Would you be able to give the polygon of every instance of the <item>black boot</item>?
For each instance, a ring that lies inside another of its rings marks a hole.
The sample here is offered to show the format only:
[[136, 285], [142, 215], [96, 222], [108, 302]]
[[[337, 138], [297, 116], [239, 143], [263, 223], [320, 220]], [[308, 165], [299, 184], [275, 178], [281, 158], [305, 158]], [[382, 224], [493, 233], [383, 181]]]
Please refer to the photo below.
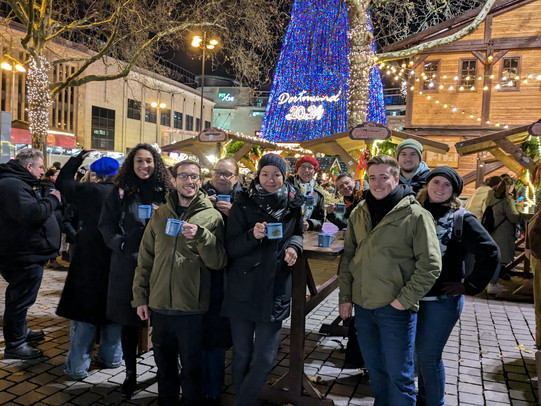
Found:
[[137, 384], [136, 379], [135, 372], [129, 371], [130, 372], [127, 371], [125, 380], [124, 381], [121, 387], [121, 396], [129, 400], [130, 399], [137, 388]]
[[45, 338], [45, 334], [42, 330], [36, 331], [31, 330], [29, 329], [27, 333], [26, 342], [32, 343], [36, 343], [43, 340]]
[[24, 343], [14, 348], [6, 348], [4, 354], [4, 359], [17, 359], [28, 360], [33, 359], [40, 358], [43, 354], [42, 350], [38, 349], [32, 347], [26, 343]]

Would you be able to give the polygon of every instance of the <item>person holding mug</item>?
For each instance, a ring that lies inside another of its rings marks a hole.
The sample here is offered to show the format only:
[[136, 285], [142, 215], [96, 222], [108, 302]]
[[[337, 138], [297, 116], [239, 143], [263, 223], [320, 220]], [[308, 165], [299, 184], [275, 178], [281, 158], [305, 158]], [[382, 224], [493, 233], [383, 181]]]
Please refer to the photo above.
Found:
[[105, 201], [99, 221], [98, 227], [108, 247], [112, 249], [107, 306], [107, 319], [122, 326], [122, 347], [126, 370], [126, 378], [121, 389], [122, 396], [129, 399], [136, 389], [136, 352], [138, 341], [138, 328], [147, 325], [138, 316], [131, 303], [133, 298], [132, 289], [139, 247], [148, 219], [140, 217], [139, 206], [150, 205], [154, 210], [164, 203], [166, 192], [173, 190], [170, 180], [171, 176], [157, 151], [150, 144], [139, 144], [130, 151], [113, 182], [115, 186]]
[[333, 203], [327, 205], [326, 212], [327, 213], [326, 217], [328, 221], [336, 225], [341, 230], [346, 228], [348, 218], [353, 210], [363, 198], [363, 194], [364, 190], [360, 188], [358, 184], [349, 173], [343, 173], [338, 175], [335, 181], [337, 191], [343, 198], [343, 203], [339, 203], [335, 204]]
[[[304, 202], [301, 192], [289, 183], [285, 183], [286, 163], [279, 155], [267, 154], [261, 158], [257, 175], [249, 188], [239, 192], [231, 209], [226, 227], [226, 247], [229, 258], [226, 289], [222, 313], [230, 319], [233, 342], [233, 353], [232, 376], [236, 395], [235, 406], [253, 406], [266, 380], [278, 348], [282, 323], [289, 315], [292, 284], [291, 269], [302, 252], [303, 219], [301, 210]], [[281, 223], [281, 238], [277, 235], [279, 227], [275, 228], [273, 233], [268, 233], [267, 224]]]

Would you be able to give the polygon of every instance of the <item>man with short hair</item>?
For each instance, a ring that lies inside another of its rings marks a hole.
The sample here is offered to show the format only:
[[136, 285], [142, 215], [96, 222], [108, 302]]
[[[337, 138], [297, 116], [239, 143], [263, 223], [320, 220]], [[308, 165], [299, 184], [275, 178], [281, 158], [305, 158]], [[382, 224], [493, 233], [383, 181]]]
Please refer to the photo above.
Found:
[[[237, 163], [231, 158], [221, 158], [216, 164], [210, 180], [202, 185], [202, 189], [206, 191], [211, 201], [215, 206], [223, 215], [228, 216], [228, 215], [236, 194], [242, 189], [242, 185], [238, 181], [239, 169]], [[230, 202], [224, 201], [218, 201], [217, 195], [230, 195]]]
[[0, 166], [0, 273], [8, 284], [5, 295], [5, 308], [3, 322], [3, 329], [5, 344], [4, 358], [19, 359], [33, 359], [41, 357], [43, 352], [28, 344], [34, 344], [44, 338], [44, 331], [33, 331], [28, 328], [26, 321], [27, 312], [36, 300], [43, 274], [43, 267], [46, 261], [56, 258], [60, 243], [60, 230], [53, 211], [60, 205], [61, 196], [59, 190], [52, 190], [45, 198], [37, 191], [39, 179], [44, 173], [43, 153], [35, 149], [24, 149], [14, 159]]
[[342, 173], [336, 177], [335, 183], [338, 193], [343, 196], [343, 200], [346, 208], [344, 213], [335, 213], [336, 204], [332, 203], [328, 204], [326, 210], [327, 214], [326, 217], [328, 221], [336, 225], [341, 230], [346, 228], [348, 219], [352, 211], [363, 198], [364, 190], [360, 188], [358, 184], [349, 173]]
[[[205, 192], [201, 190], [201, 169], [198, 163], [187, 160], [179, 163], [174, 167], [176, 193], [169, 193], [166, 198], [166, 204], [157, 209], [150, 218], [141, 242], [133, 286], [133, 305], [142, 321], [151, 318], [153, 327], [152, 339], [155, 359], [157, 367], [159, 405], [177, 405], [180, 391], [180, 380], [182, 380], [182, 405], [198, 405], [201, 400], [201, 362], [202, 322], [204, 313], [208, 310], [210, 295], [210, 270], [222, 269], [226, 264], [227, 257], [223, 243], [224, 223], [221, 214], [214, 209]], [[178, 236], [165, 234], [168, 220], [183, 220]], [[181, 375], [179, 379], [178, 362], [179, 355], [182, 364]]]
[[370, 383], [375, 396], [375, 405], [415, 406], [416, 402], [414, 378], [414, 344], [419, 301], [432, 287], [441, 272], [441, 257], [439, 244], [432, 216], [416, 200], [413, 192], [409, 186], [399, 184], [399, 163], [392, 157], [381, 155], [373, 158], [368, 162], [367, 169], [370, 190], [366, 193], [366, 197], [351, 213], [345, 234], [344, 249], [339, 275], [339, 310], [341, 318], [351, 317], [355, 306], [355, 323], [358, 333], [358, 340], [370, 377]]
[[406, 139], [399, 144], [396, 151], [397, 158], [400, 168], [400, 174], [399, 178], [400, 184], [410, 185], [416, 195], [426, 184], [426, 179], [430, 171], [430, 170], [426, 163], [422, 160], [423, 146], [417, 141], [413, 139]]

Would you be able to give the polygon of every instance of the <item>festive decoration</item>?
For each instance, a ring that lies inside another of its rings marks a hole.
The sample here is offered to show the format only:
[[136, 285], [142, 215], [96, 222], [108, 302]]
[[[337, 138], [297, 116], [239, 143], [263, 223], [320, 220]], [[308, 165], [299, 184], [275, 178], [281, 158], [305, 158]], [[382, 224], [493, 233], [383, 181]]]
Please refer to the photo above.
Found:
[[52, 102], [50, 96], [49, 83], [49, 74], [51, 67], [49, 62], [42, 56], [38, 56], [37, 60], [32, 57], [30, 58], [27, 81], [28, 112], [30, 124], [29, 128], [32, 135], [32, 143], [35, 148], [44, 149], [46, 144], [46, 140], [49, 127], [49, 107]]
[[[349, 67], [348, 57], [350, 50], [348, 35], [348, 12], [343, 0], [296, 0], [293, 7], [291, 19], [283, 44], [282, 51], [277, 67], [262, 127], [262, 137], [275, 142], [300, 142], [323, 137], [348, 130]], [[375, 67], [370, 73], [371, 81], [369, 94], [370, 104], [368, 120], [386, 124], [385, 110], [380, 73]]]
[[358, 163], [355, 175], [355, 180], [360, 180], [364, 179], [365, 174], [368, 161], [371, 159], [372, 155], [369, 149], [367, 147], [362, 153]]

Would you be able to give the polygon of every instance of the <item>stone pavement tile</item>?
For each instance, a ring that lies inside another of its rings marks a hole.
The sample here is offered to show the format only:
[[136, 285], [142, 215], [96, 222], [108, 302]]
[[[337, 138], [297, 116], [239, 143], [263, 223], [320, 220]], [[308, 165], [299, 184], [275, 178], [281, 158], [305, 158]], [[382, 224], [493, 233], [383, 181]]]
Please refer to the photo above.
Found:
[[25, 394], [25, 395], [17, 397], [14, 401], [22, 405], [32, 405], [49, 396], [36, 391], [32, 391], [30, 392]]
[[26, 370], [22, 370], [17, 372], [13, 373], [6, 377], [6, 380], [17, 383], [23, 382], [32, 378], [37, 375], [33, 373], [27, 373], [27, 371]]
[[460, 392], [470, 393], [475, 394], [479, 394], [479, 395], [483, 393], [483, 389], [481, 385], [477, 385], [469, 383], [461, 382], [460, 382], [458, 387]]
[[507, 393], [508, 389], [507, 385], [503, 382], [498, 382], [484, 381], [484, 384], [485, 390], [488, 390], [496, 392], [503, 392]]
[[475, 405], [481, 405], [485, 404], [483, 396], [481, 395], [466, 393], [459, 393], [458, 396], [460, 404], [465, 403], [469, 403]]
[[446, 406], [458, 406], [458, 397], [455, 395], [451, 395], [445, 394], [445, 399], [444, 401]]
[[48, 396], [49, 396], [57, 392], [64, 390], [67, 386], [57, 382], [51, 382], [46, 385], [38, 387], [36, 391], [44, 394]]
[[339, 406], [345, 406], [349, 405], [349, 402], [350, 398], [342, 395], [332, 394], [334, 393], [329, 393], [326, 395], [326, 399], [330, 399], [334, 401], [334, 405]]
[[498, 392], [486, 390], [484, 393], [486, 401], [488, 402], [492, 402], [509, 403], [509, 394], [504, 392]]
[[98, 403], [98, 401], [102, 399], [102, 396], [98, 394], [90, 392], [85, 392], [85, 393], [75, 398], [73, 398], [71, 402], [76, 405], [84, 406], [96, 404]]
[[2, 405], [6, 406], [10, 404], [15, 405], [17, 405], [14, 403], [8, 403], [12, 400], [18, 396], [16, 395], [5, 392], [2, 392], [0, 395], [1, 395], [1, 399]]
[[7, 392], [20, 396], [32, 391], [38, 387], [38, 385], [28, 382], [23, 382], [14, 386], [8, 387]]
[[44, 373], [37, 375], [29, 379], [29, 383], [30, 382], [37, 384], [41, 386], [45, 385], [48, 383], [57, 379], [57, 376], [47, 373]]
[[529, 391], [516, 390], [512, 389], [510, 391], [510, 395], [511, 399], [521, 400], [525, 401], [529, 401], [531, 402], [535, 401], [533, 394]]
[[73, 395], [68, 394], [70, 393], [62, 392], [57, 392], [57, 393], [42, 400], [42, 402], [48, 405], [58, 406], [59, 405], [63, 405], [70, 404], [68, 403], [73, 399]]

